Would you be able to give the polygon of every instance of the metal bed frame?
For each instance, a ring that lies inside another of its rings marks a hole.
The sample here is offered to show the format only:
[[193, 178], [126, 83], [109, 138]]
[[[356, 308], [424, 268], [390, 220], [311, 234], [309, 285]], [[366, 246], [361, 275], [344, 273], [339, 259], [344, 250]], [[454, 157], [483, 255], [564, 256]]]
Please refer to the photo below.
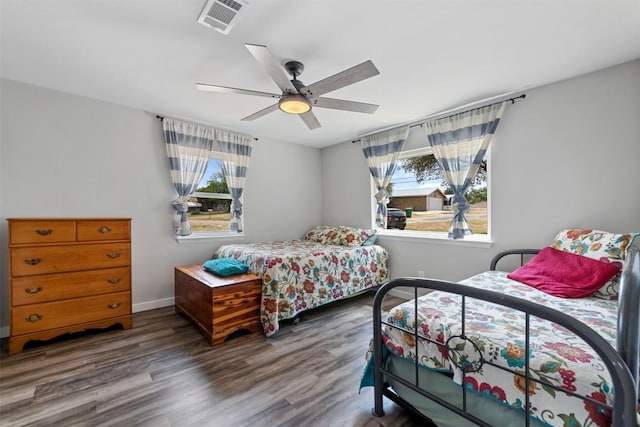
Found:
[[[404, 329], [382, 320], [382, 302], [388, 292], [398, 287], [410, 287], [414, 289], [414, 310], [418, 312], [418, 289], [436, 290], [462, 295], [462, 334], [456, 338], [465, 340], [464, 323], [466, 297], [499, 304], [525, 313], [525, 354], [529, 354], [529, 326], [530, 316], [545, 319], [565, 327], [581, 338], [596, 351], [603, 361], [610, 373], [615, 394], [613, 407], [575, 393], [570, 394], [606, 409], [613, 411], [613, 424], [617, 427], [630, 427], [639, 425], [637, 415], [640, 344], [639, 328], [640, 320], [640, 248], [634, 245], [627, 251], [627, 263], [622, 273], [618, 300], [617, 349], [613, 348], [608, 342], [589, 327], [566, 314], [529, 301], [491, 291], [471, 287], [457, 283], [421, 278], [400, 278], [392, 280], [380, 287], [374, 298], [373, 315], [374, 338], [373, 343], [374, 371], [374, 401], [373, 416], [384, 417], [383, 396], [414, 413], [432, 425], [431, 420], [395, 392], [385, 381], [385, 377], [393, 380], [480, 426], [492, 427], [488, 423], [467, 412], [467, 387], [460, 387], [462, 395], [462, 409], [418, 386], [419, 368], [417, 360], [412, 362], [415, 366], [415, 381], [410, 381], [387, 370], [383, 365], [382, 325], [386, 325], [403, 331], [414, 336], [415, 340], [430, 340], [418, 334], [417, 315], [412, 330]], [[525, 255], [534, 255], [540, 250], [532, 249], [519, 249], [499, 253], [491, 262], [491, 270], [495, 270], [497, 262], [507, 255], [520, 255], [520, 265], [524, 264]], [[527, 390], [530, 381], [540, 382], [529, 375], [529, 357], [525, 361], [524, 373], [511, 372], [524, 378]], [[529, 394], [524, 393], [525, 407], [530, 415]], [[479, 363], [497, 366], [483, 358], [480, 352]], [[525, 426], [530, 427], [530, 416], [525, 416]], [[448, 344], [444, 345], [448, 351], [452, 351]]]

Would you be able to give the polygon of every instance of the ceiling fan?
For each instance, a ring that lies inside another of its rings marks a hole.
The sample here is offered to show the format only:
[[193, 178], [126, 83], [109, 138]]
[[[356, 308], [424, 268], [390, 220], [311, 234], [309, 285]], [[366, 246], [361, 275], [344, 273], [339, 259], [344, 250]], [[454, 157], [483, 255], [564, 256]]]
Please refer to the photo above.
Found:
[[[317, 107], [372, 114], [378, 109], [379, 105], [322, 97], [324, 94], [361, 81], [379, 74], [378, 70], [370, 59], [362, 63], [307, 86], [297, 79], [304, 69], [304, 65], [297, 61], [289, 61], [282, 67], [275, 59], [266, 46], [250, 44], [244, 44], [278, 86], [283, 93], [278, 94], [200, 83], [195, 84], [199, 90], [215, 92], [231, 93], [267, 97], [279, 99], [277, 103], [241, 119], [247, 121], [254, 120], [279, 109], [287, 113], [299, 115], [310, 130], [321, 126], [313, 112], [311, 107]], [[289, 80], [284, 70], [294, 78]]]

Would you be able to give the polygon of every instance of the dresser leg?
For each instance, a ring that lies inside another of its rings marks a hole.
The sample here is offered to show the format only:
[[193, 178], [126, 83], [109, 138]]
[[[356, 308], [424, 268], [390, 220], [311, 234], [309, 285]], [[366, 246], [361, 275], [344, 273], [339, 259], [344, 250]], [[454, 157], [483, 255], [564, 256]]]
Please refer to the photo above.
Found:
[[18, 353], [22, 351], [25, 344], [26, 344], [27, 340], [23, 340], [18, 338], [9, 338], [9, 355], [17, 354]]

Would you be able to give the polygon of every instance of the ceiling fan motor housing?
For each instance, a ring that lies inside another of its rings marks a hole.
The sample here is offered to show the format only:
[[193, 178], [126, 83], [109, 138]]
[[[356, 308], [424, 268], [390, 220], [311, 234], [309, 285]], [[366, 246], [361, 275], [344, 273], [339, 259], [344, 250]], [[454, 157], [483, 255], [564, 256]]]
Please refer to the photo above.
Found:
[[305, 85], [299, 80], [297, 78], [304, 70], [304, 64], [298, 61], [288, 61], [285, 65], [286, 71], [294, 78], [290, 81], [296, 89], [299, 94], [301, 90]]
[[304, 64], [298, 61], [288, 61], [285, 65], [285, 69], [286, 69], [288, 73], [294, 77], [294, 79], [298, 76], [304, 71]]

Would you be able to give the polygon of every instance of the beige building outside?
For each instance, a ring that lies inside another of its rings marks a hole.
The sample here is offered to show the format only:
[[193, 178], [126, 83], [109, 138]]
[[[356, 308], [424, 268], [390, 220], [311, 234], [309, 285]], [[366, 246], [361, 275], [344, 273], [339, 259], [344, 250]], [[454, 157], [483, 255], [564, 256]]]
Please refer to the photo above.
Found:
[[440, 188], [436, 186], [402, 190], [393, 190], [388, 206], [401, 209], [411, 209], [414, 211], [440, 211], [447, 209], [449, 198], [444, 194]]

